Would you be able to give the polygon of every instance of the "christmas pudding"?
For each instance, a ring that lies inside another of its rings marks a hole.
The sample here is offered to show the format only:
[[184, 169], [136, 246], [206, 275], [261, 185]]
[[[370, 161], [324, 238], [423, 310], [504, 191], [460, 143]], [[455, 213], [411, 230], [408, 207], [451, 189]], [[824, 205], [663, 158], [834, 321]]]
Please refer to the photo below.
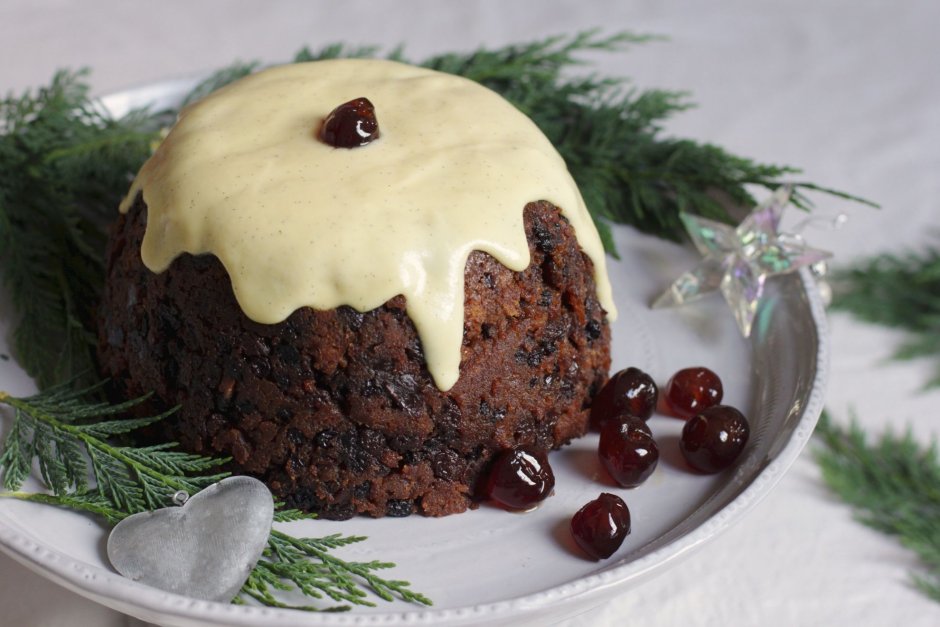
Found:
[[547, 452], [586, 432], [590, 400], [607, 378], [610, 343], [608, 317], [614, 312], [600, 239], [563, 160], [533, 123], [501, 97], [470, 80], [388, 61], [337, 60], [281, 66], [247, 77], [188, 107], [135, 179], [110, 236], [105, 289], [99, 312], [99, 362], [118, 395], [128, 398], [151, 393], [150, 404], [179, 410], [162, 424], [160, 437], [199, 453], [231, 457], [231, 470], [261, 478], [280, 501], [328, 518], [452, 514], [472, 506], [476, 486], [494, 454], [523, 444]]

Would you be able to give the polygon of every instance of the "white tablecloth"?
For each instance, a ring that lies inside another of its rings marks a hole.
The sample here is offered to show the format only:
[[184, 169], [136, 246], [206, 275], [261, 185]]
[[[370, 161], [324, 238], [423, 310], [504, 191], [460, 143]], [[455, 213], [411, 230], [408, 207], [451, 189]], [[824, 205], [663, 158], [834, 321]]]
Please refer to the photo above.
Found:
[[[759, 2], [754, 0], [686, 1], [401, 1], [393, 2], [284, 0], [268, 2], [237, 0], [137, 2], [94, 0], [4, 0], [0, 5], [0, 90], [13, 92], [46, 83], [56, 68], [90, 66], [96, 94], [222, 66], [236, 59], [285, 60], [300, 47], [338, 41], [389, 46], [405, 43], [408, 55], [417, 60], [436, 52], [494, 46], [595, 27], [668, 35], [669, 42], [648, 44], [623, 55], [598, 55], [598, 72], [632, 77], [637, 85], [691, 90], [699, 106], [667, 125], [670, 132], [717, 143], [747, 156], [804, 167], [806, 179], [856, 193], [882, 203], [880, 212], [820, 196], [819, 216], [850, 212], [849, 224], [838, 232], [810, 228], [805, 234], [812, 243], [835, 252], [837, 265], [871, 254], [936, 241], [940, 192], [940, 4], [934, 0], [887, 2], [852, 0]], [[775, 491], [742, 522], [670, 571], [568, 625], [841, 625], [940, 625], [940, 606], [914, 591], [906, 576], [916, 561], [893, 541], [852, 521], [850, 510], [826, 492], [811, 456], [805, 452]], [[831, 320], [832, 359], [828, 406], [840, 420], [854, 407], [862, 424], [875, 431], [909, 425], [924, 442], [935, 432], [940, 391], [920, 391], [931, 372], [930, 362], [897, 363], [885, 361], [902, 335], [834, 315]], [[0, 624], [13, 625], [117, 626], [127, 624], [124, 617], [63, 590], [0, 555]]]

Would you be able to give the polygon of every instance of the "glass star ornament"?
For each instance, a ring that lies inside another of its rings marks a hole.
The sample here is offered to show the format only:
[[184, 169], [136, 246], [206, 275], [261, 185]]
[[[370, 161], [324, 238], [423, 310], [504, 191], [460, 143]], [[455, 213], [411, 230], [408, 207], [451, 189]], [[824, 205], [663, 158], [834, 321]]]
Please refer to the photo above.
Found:
[[743, 335], [748, 338], [768, 278], [777, 275], [791, 273], [831, 257], [829, 252], [808, 247], [802, 237], [796, 234], [778, 232], [781, 215], [788, 203], [792, 190], [792, 186], [781, 186], [765, 201], [759, 205], [735, 228], [722, 223], [682, 212], [680, 217], [695, 246], [704, 257], [698, 266], [679, 277], [653, 304], [654, 309], [682, 305], [715, 291], [720, 290], [731, 309]]

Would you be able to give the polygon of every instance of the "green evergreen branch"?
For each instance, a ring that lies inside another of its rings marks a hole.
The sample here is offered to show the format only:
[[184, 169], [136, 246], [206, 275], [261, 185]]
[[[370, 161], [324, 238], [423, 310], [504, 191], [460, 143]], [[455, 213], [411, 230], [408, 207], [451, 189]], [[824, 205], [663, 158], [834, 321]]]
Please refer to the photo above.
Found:
[[[187, 475], [192, 469], [203, 470], [226, 462], [166, 449], [170, 445], [139, 448], [112, 444], [104, 438], [154, 423], [167, 417], [169, 412], [145, 418], [106, 420], [84, 424], [78, 422], [94, 416], [113, 416], [116, 410], [95, 402], [83, 404], [81, 398], [86, 391], [69, 392], [65, 385], [29, 398], [16, 398], [0, 392], [0, 402], [15, 409], [13, 427], [0, 455], [0, 469], [13, 468], [4, 474], [4, 487], [9, 490], [18, 490], [25, 477], [23, 471], [36, 456], [43, 480], [57, 494], [84, 490], [87, 485], [85, 451], [100, 492], [115, 508], [134, 513], [166, 505], [177, 491], [195, 492], [229, 475], [222, 473], [194, 476]], [[115, 406], [125, 409], [139, 400]]]
[[908, 253], [904, 255], [882, 255], [864, 261], [854, 266], [834, 273], [832, 279], [834, 295], [833, 308], [846, 311], [865, 321], [906, 330], [911, 335], [894, 354], [897, 359], [932, 357], [937, 363], [932, 379], [928, 382], [928, 386], [940, 386], [940, 250], [931, 249], [921, 253]]
[[[663, 124], [671, 116], [692, 107], [685, 92], [629, 89], [627, 79], [572, 76], [567, 71], [584, 64], [581, 56], [591, 53], [615, 53], [658, 38], [624, 32], [605, 37], [593, 29], [567, 37], [561, 36], [491, 50], [481, 49], [471, 53], [450, 53], [432, 57], [419, 64], [429, 68], [470, 78], [501, 94], [535, 122], [560, 152], [579, 186], [608, 251], [615, 255], [609, 222], [629, 224], [655, 235], [675, 240], [685, 236], [678, 214], [687, 211], [731, 223], [727, 205], [750, 207], [757, 203], [746, 187], [753, 184], [773, 191], [799, 169], [761, 163], [734, 155], [717, 146], [661, 136]], [[314, 52], [304, 47], [294, 61], [379, 56], [377, 47], [351, 47], [335, 44]], [[197, 88], [197, 95], [204, 95], [254, 70], [259, 65], [239, 63], [215, 74]], [[794, 205], [807, 210], [813, 205], [803, 191], [814, 191], [874, 206], [871, 202], [846, 193], [810, 183], [794, 182]], [[404, 60], [400, 47], [385, 56], [393, 60]]]
[[0, 99], [0, 262], [3, 266], [3, 278], [18, 316], [13, 333], [13, 346], [19, 362], [43, 387], [72, 378], [78, 373], [94, 371], [94, 308], [103, 278], [104, 226], [113, 220], [115, 207], [126, 190], [128, 180], [147, 156], [156, 126], [152, 118], [135, 113], [117, 121], [106, 114], [88, 98], [87, 72], [58, 72], [48, 87], [17, 97]]
[[[348, 562], [333, 555], [328, 551], [367, 539], [360, 536], [342, 536], [336, 534], [320, 538], [296, 538], [273, 529], [265, 553], [265, 558], [251, 574], [242, 592], [250, 597], [267, 602], [275, 598], [271, 589], [286, 591], [294, 589], [309, 597], [320, 598], [324, 595], [336, 602], [370, 606], [375, 606], [368, 598], [367, 589], [385, 601], [401, 600], [431, 606], [431, 600], [424, 595], [411, 590], [408, 581], [388, 580], [376, 575], [374, 571], [390, 568], [395, 564], [380, 561], [362, 562]], [[289, 511], [285, 517], [292, 519], [298, 513]], [[296, 606], [277, 605], [284, 608]]]
[[936, 601], [940, 601], [940, 460], [936, 444], [921, 448], [909, 431], [900, 437], [888, 431], [871, 444], [854, 419], [848, 428], [839, 427], [824, 411], [816, 431], [821, 446], [815, 452], [825, 481], [833, 491], [855, 508], [856, 516], [861, 522], [879, 531], [896, 537], [918, 556], [923, 566], [923, 572], [911, 574], [915, 586]]
[[243, 77], [257, 70], [260, 65], [258, 62], [236, 62], [231, 65], [215, 72], [201, 82], [186, 95], [181, 104], [181, 108], [199, 100], [219, 88]]
[[[193, 494], [229, 475], [213, 471], [227, 461], [176, 451], [174, 442], [140, 447], [116, 445], [107, 439], [165, 419], [173, 412], [138, 418], [113, 418], [144, 401], [146, 397], [112, 405], [83, 399], [99, 385], [75, 391], [65, 384], [24, 399], [0, 391], [0, 403], [13, 409], [13, 423], [0, 451], [0, 470], [6, 490], [0, 496], [49, 504], [98, 515], [113, 525], [133, 513], [167, 507], [178, 490]], [[264, 558], [255, 566], [241, 594], [274, 607], [291, 607], [313, 611], [342, 611], [350, 608], [348, 604], [375, 605], [368, 599], [370, 591], [383, 600], [399, 599], [430, 606], [430, 599], [411, 590], [408, 582], [383, 579], [372, 571], [393, 567], [389, 562], [346, 562], [328, 552], [359, 541], [365, 537], [332, 535], [321, 538], [295, 538], [272, 528]], [[328, 598], [344, 605], [325, 607], [287, 605], [276, 598], [276, 591], [297, 591], [312, 599]], [[34, 458], [38, 463], [41, 478], [53, 494], [21, 492], [20, 487], [29, 475]], [[275, 513], [274, 522], [289, 522], [314, 518], [309, 514], [288, 508]], [[96, 483], [91, 489], [88, 474], [92, 474]]]
[[311, 520], [316, 518], [315, 514], [305, 512], [295, 509], [283, 509], [283, 503], [275, 503], [276, 510], [274, 516], [274, 522], [282, 522], [280, 523], [292, 522], [300, 520]]
[[[602, 38], [596, 31], [586, 31], [571, 37], [557, 37], [492, 51], [483, 50], [467, 55], [443, 55], [424, 62], [427, 67], [467, 76], [498, 92], [532, 118], [558, 149], [576, 180], [608, 250], [615, 255], [608, 222], [630, 224], [646, 232], [673, 240], [685, 236], [678, 215], [683, 210], [731, 223], [727, 205], [750, 206], [756, 202], [745, 186], [756, 185], [772, 190], [780, 185], [785, 177], [800, 171], [792, 167], [761, 164], [733, 155], [717, 146], [661, 136], [662, 126], [669, 117], [692, 106], [684, 92], [628, 89], [626, 79], [568, 77], [566, 70], [581, 63], [578, 57], [587, 52], [619, 52], [633, 44], [649, 42], [653, 37], [622, 33]], [[812, 206], [800, 188], [830, 193], [830, 189], [809, 184], [795, 183], [797, 206]], [[842, 198], [860, 200], [843, 192], [834, 192]]]
[[[133, 174], [148, 155], [160, 129], [177, 111], [134, 112], [116, 120], [88, 96], [87, 71], [56, 73], [49, 87], [0, 101], [0, 263], [19, 320], [14, 325], [14, 351], [21, 365], [43, 388], [94, 371], [94, 307], [103, 282], [105, 230]], [[438, 55], [425, 60], [423, 66], [472, 78], [499, 93], [532, 118], [559, 150], [578, 184], [608, 251], [615, 254], [610, 222], [632, 224], [641, 230], [674, 240], [684, 236], [678, 212], [689, 211], [718, 220], [731, 221], [726, 205], [754, 205], [748, 186], [775, 188], [798, 169], [764, 164], [731, 154], [716, 146], [662, 136], [662, 126], [669, 117], [692, 106], [684, 92], [632, 89], [627, 80], [570, 73], [584, 64], [584, 55], [613, 54], [656, 38], [623, 32], [606, 37], [590, 31], [495, 49]], [[258, 68], [258, 62], [238, 62], [203, 81], [182, 101], [185, 105]], [[378, 48], [331, 45], [314, 52], [305, 47], [295, 57], [295, 61], [377, 56]], [[793, 203], [804, 209], [812, 206], [804, 191], [817, 191], [866, 203], [856, 197], [809, 183], [798, 183]], [[401, 48], [384, 55], [402, 61]]]
[[[433, 603], [426, 596], [411, 590], [408, 581], [387, 580], [377, 576], [371, 571], [393, 567], [393, 564], [382, 562], [347, 562], [332, 555], [327, 551], [365, 540], [363, 536], [343, 536], [335, 534], [321, 538], [294, 538], [280, 531], [272, 530], [265, 554], [250, 574], [240, 593], [272, 607], [318, 612], [337, 612], [352, 609], [350, 604], [374, 606], [367, 596], [369, 590], [384, 600], [391, 601], [396, 597], [405, 601], [429, 606]], [[63, 494], [59, 495], [13, 491], [0, 493], [0, 498], [12, 498], [52, 505], [100, 516], [113, 525], [127, 517], [130, 512], [113, 506], [110, 500], [94, 492]], [[320, 600], [326, 597], [343, 604], [323, 607], [285, 603], [276, 596], [276, 592], [298, 592], [311, 599]], [[292, 510], [276, 512], [275, 519], [283, 518], [285, 514], [292, 520], [312, 517]], [[242, 604], [246, 599], [239, 597], [232, 602]]]
[[19, 500], [35, 502], [56, 506], [100, 516], [113, 525], [127, 517], [127, 513], [113, 507], [109, 500], [100, 496], [97, 492], [76, 492], [64, 494], [51, 494], [16, 491], [0, 492], [0, 498], [14, 498]]

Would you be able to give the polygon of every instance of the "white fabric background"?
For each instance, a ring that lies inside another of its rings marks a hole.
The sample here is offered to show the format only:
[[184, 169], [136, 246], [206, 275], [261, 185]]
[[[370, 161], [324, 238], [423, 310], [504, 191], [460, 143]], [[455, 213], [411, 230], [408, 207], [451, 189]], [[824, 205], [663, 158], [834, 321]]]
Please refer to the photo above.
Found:
[[[852, 0], [747, 1], [555, 0], [346, 2], [221, 0], [144, 2], [96, 0], [3, 0], [0, 4], [0, 90], [16, 92], [46, 83], [56, 68], [90, 66], [96, 94], [222, 66], [236, 59], [284, 60], [305, 43], [314, 47], [333, 41], [393, 46], [403, 42], [410, 57], [420, 59], [431, 53], [505, 44], [593, 27], [665, 34], [671, 41], [646, 45], [623, 55], [598, 57], [597, 72], [632, 77], [637, 85], [691, 90], [699, 107], [674, 119], [669, 132], [718, 143], [745, 156], [804, 167], [805, 179], [858, 193], [884, 205], [880, 212], [820, 196], [817, 215], [851, 214], [849, 224], [839, 232], [811, 228], [806, 234], [811, 243], [835, 252], [837, 265], [877, 252], [901, 250], [937, 241], [940, 156], [940, 3], [933, 0], [887, 2]], [[804, 454], [776, 490], [741, 523], [670, 571], [568, 625], [826, 625], [940, 625], [940, 607], [914, 591], [906, 579], [914, 559], [896, 543], [854, 522], [848, 509], [826, 492], [810, 455]], [[831, 324], [833, 357], [828, 407], [843, 421], [853, 406], [864, 426], [876, 431], [910, 425], [925, 442], [935, 433], [940, 391], [921, 392], [932, 368], [927, 361], [901, 364], [886, 361], [901, 335], [834, 315]], [[5, 625], [107, 627], [127, 624], [122, 616], [62, 590], [0, 555], [0, 622]]]

